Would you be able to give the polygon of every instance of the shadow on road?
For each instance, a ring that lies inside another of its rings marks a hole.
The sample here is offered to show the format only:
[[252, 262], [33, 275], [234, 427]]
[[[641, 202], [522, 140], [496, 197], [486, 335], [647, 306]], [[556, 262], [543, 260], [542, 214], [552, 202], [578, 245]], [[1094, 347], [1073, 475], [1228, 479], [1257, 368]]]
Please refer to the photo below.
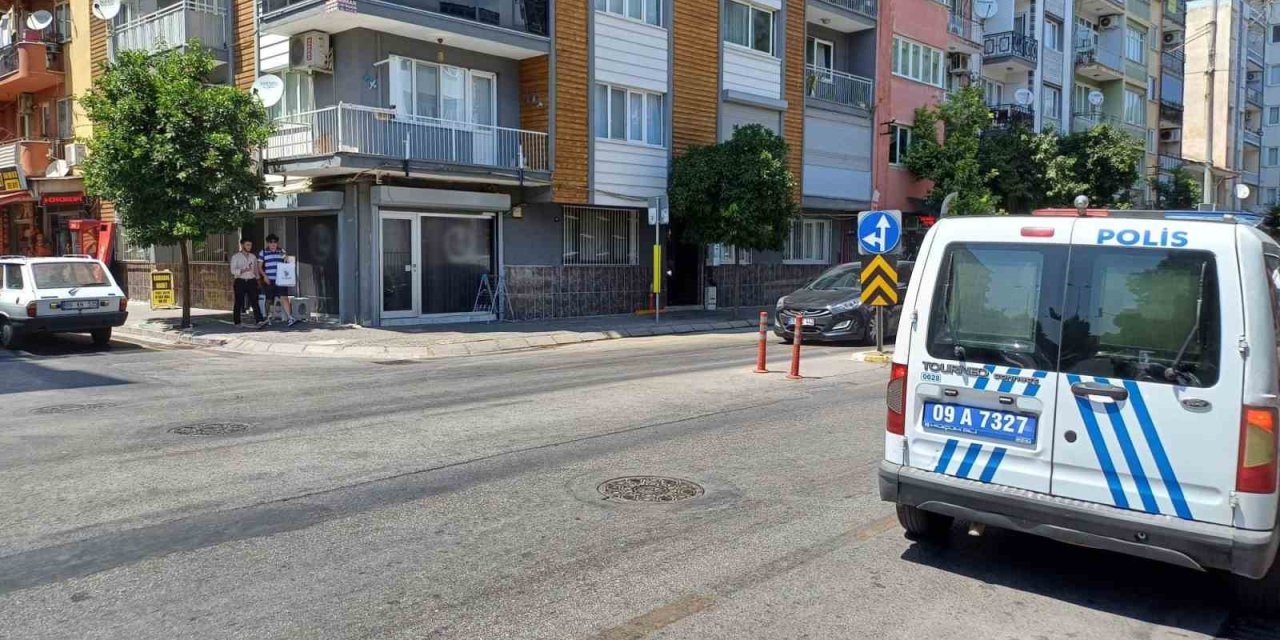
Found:
[[43, 361], [65, 357], [79, 357], [98, 358], [106, 355], [142, 351], [143, 347], [121, 342], [112, 342], [108, 347], [95, 347], [88, 336], [59, 334], [50, 336], [40, 335], [30, 337], [23, 342], [21, 350], [11, 351], [0, 351], [0, 395], [33, 391], [66, 390], [129, 384], [129, 381], [107, 375], [79, 370], [60, 370], [46, 365]]
[[990, 529], [981, 537], [973, 538], [957, 527], [945, 545], [916, 542], [902, 554], [902, 559], [984, 582], [1034, 594], [1128, 618], [1211, 636], [1220, 636], [1230, 606], [1227, 579], [1217, 574], [1203, 573], [1114, 553], [1082, 548], [1016, 532]]

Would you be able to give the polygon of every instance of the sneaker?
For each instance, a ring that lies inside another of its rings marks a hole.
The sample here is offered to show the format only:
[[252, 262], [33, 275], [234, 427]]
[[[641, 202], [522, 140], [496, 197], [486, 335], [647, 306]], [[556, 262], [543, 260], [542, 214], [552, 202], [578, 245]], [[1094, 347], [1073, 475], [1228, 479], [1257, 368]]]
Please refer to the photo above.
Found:
[[299, 321], [298, 319], [294, 318], [290, 318], [287, 323], [287, 327], [292, 327], [296, 325]]

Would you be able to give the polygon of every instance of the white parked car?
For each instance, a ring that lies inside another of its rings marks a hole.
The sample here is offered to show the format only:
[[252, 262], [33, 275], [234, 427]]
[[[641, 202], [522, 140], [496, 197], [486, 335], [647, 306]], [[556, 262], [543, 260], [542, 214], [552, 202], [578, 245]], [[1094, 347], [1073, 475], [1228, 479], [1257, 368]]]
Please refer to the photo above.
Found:
[[105, 345], [110, 341], [113, 327], [121, 326], [127, 318], [127, 298], [103, 263], [89, 256], [74, 256], [39, 258], [16, 256], [0, 256], [0, 347], [15, 348], [24, 336], [40, 333], [74, 332], [91, 334], [95, 345]]
[[946, 534], [953, 520], [969, 522], [973, 533], [994, 526], [1202, 570], [1220, 570], [1234, 575], [1238, 598], [1248, 607], [1280, 610], [1277, 437], [1280, 432], [1280, 361], [1278, 357], [1280, 245], [1256, 228], [1249, 216], [1216, 212], [1041, 211], [1041, 215], [942, 219], [925, 237], [903, 306], [889, 384], [885, 459], [879, 469], [880, 495], [896, 504], [900, 522], [908, 532], [922, 538]]

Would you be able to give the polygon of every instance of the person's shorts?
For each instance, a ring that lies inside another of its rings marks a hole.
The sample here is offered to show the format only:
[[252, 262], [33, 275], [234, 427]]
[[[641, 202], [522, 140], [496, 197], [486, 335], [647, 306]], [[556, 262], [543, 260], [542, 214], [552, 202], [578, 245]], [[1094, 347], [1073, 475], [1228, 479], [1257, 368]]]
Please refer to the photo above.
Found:
[[276, 285], [272, 283], [268, 283], [263, 289], [266, 301], [270, 302], [279, 297], [286, 297], [291, 295], [291, 288], [289, 287]]

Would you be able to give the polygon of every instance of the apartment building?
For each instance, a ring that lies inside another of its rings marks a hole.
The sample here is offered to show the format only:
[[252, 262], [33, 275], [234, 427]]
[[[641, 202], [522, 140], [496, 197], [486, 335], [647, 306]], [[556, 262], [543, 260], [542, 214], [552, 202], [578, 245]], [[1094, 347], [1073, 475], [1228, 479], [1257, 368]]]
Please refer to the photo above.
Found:
[[1172, 171], [1180, 167], [1193, 173], [1202, 172], [1203, 167], [1183, 158], [1183, 129], [1186, 94], [1185, 90], [1186, 58], [1184, 44], [1187, 38], [1186, 23], [1186, 5], [1184, 0], [1164, 0], [1160, 60], [1158, 121], [1159, 125], [1157, 144], [1157, 172], [1159, 180], [1168, 180]]
[[1258, 203], [1259, 208], [1266, 210], [1280, 203], [1280, 10], [1270, 6], [1266, 13], [1264, 62], [1266, 62], [1261, 84], [1262, 98], [1262, 153], [1260, 165]]

